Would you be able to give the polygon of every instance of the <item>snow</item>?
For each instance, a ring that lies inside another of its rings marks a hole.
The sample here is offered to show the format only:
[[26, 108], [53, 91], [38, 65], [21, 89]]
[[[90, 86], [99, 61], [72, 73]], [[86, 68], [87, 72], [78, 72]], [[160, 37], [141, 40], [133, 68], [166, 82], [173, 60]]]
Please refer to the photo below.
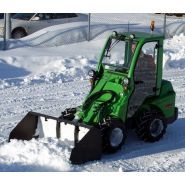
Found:
[[165, 66], [166, 69], [175, 69], [173, 68], [184, 69], [185, 67], [185, 38], [184, 34], [181, 33], [179, 36], [173, 36], [173, 38], [167, 40], [165, 44], [165, 52], [164, 56]]
[[[67, 45], [63, 44], [59, 37], [55, 40], [44, 45], [40, 44], [36, 47], [35, 42], [40, 43], [47, 40], [47, 32], [51, 31], [48, 38], [53, 34], [61, 31], [59, 26], [35, 33], [26, 38], [15, 41], [10, 41], [9, 45], [10, 49], [6, 51], [0, 51], [0, 103], [0, 171], [185, 171], [185, 127], [184, 123], [185, 119], [185, 103], [184, 99], [185, 95], [185, 75], [185, 36], [182, 34], [173, 36], [172, 38], [165, 40], [164, 47], [163, 63], [164, 69], [164, 78], [171, 81], [177, 94], [176, 101], [176, 105], [179, 109], [179, 117], [177, 121], [168, 127], [166, 135], [161, 141], [154, 143], [147, 143], [140, 141], [132, 131], [129, 131], [128, 137], [126, 143], [118, 153], [111, 155], [103, 155], [102, 160], [98, 161], [89, 162], [83, 165], [71, 165], [69, 158], [71, 150], [73, 146], [72, 135], [72, 128], [65, 132], [66, 137], [69, 136], [68, 139], [59, 140], [55, 137], [41, 138], [37, 140], [33, 139], [30, 141], [19, 141], [13, 140], [9, 143], [6, 143], [10, 132], [23, 117], [31, 110], [55, 116], [59, 116], [63, 109], [80, 105], [90, 89], [87, 73], [89, 69], [96, 67], [98, 56], [105, 41], [106, 35], [110, 32], [104, 32], [105, 34], [89, 42], [85, 41], [79, 42], [81, 38], [79, 34], [83, 32], [83, 24], [79, 23], [66, 25], [65, 30], [74, 30], [70, 33], [74, 33], [73, 42]], [[98, 25], [93, 28], [99, 30], [105, 29], [105, 25]], [[141, 14], [140, 18], [145, 16]], [[64, 32], [64, 28], [62, 28], [62, 33]]]
[[65, 58], [49, 56], [39, 57], [26, 57], [1, 57], [4, 59], [0, 59], [0, 66], [3, 71], [0, 75], [0, 89], [3, 89], [4, 87], [8, 87], [16, 85], [21, 85], [47, 82], [45, 83], [57, 82], [59, 83], [73, 81], [74, 78], [80, 80], [84, 80], [88, 78], [87, 74], [90, 69], [94, 68], [97, 63], [96, 61], [87, 58], [83, 56], [78, 56], [74, 58]]

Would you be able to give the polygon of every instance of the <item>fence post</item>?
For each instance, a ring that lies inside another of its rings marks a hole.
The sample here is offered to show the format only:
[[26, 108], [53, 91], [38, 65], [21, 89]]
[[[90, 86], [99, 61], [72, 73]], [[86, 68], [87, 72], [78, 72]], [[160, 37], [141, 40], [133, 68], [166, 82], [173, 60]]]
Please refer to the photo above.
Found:
[[4, 24], [3, 37], [3, 50], [6, 50], [6, 39], [5, 35], [6, 27], [6, 14], [4, 12]]
[[7, 39], [10, 39], [11, 37], [11, 14], [9, 13], [5, 13], [4, 16], [4, 50], [8, 49], [7, 48]]
[[164, 12], [164, 23], [163, 27], [164, 25], [163, 30], [164, 38], [166, 38], [166, 14]]
[[128, 20], [128, 34], [130, 31], [130, 22]]
[[90, 29], [92, 28], [90, 28], [91, 14], [89, 12], [88, 17], [88, 29], [87, 33], [88, 31], [87, 36], [87, 40], [90, 41], [91, 39], [91, 30]]

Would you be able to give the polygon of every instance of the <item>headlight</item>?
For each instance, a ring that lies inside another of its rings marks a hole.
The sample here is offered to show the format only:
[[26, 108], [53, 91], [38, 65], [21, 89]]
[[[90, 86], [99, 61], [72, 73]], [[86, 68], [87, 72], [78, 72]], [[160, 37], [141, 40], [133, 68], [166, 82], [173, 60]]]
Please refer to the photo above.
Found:
[[134, 33], [133, 35], [132, 33], [130, 36], [131, 39], [134, 39], [135, 37]]
[[118, 33], [115, 31], [113, 31], [112, 35], [113, 37], [117, 37]]
[[123, 83], [123, 85], [127, 86], [129, 83], [129, 79], [128, 78], [124, 78]]

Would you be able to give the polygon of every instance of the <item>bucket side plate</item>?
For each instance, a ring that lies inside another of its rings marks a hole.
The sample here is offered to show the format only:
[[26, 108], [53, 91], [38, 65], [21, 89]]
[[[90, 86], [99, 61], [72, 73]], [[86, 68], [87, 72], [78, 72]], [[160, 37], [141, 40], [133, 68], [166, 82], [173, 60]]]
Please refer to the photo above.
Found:
[[31, 114], [33, 113], [28, 113], [17, 125], [11, 132], [9, 136], [9, 142], [11, 139], [26, 140], [31, 140], [33, 138], [37, 128], [38, 120], [38, 116], [36, 115]]
[[96, 160], [100, 160], [102, 155], [102, 142], [101, 133], [100, 129], [96, 128], [97, 127], [92, 127], [89, 131], [75, 146], [72, 150], [70, 158], [72, 164], [82, 164], [86, 162]]

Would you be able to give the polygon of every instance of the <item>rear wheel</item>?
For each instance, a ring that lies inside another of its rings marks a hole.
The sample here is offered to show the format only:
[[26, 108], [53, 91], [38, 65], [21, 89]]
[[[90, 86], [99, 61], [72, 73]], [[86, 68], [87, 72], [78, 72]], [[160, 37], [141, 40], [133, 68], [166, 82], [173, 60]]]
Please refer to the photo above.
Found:
[[159, 111], [155, 110], [146, 111], [142, 112], [136, 121], [136, 133], [140, 139], [141, 139], [148, 142], [154, 142], [159, 140], [163, 137], [166, 132], [167, 124], [165, 123], [163, 115]]
[[106, 153], [113, 153], [120, 149], [123, 144], [124, 144], [126, 138], [127, 132], [126, 134], [126, 129], [124, 123], [123, 123], [118, 119], [110, 119], [109, 122], [102, 131], [103, 143], [103, 151]]
[[12, 31], [12, 38], [15, 39], [19, 39], [26, 36], [27, 35], [25, 30], [22, 28], [18, 28]]

